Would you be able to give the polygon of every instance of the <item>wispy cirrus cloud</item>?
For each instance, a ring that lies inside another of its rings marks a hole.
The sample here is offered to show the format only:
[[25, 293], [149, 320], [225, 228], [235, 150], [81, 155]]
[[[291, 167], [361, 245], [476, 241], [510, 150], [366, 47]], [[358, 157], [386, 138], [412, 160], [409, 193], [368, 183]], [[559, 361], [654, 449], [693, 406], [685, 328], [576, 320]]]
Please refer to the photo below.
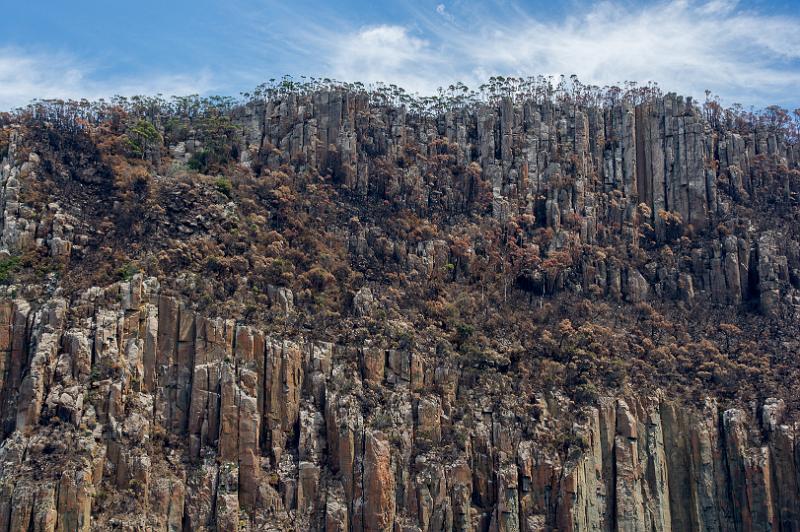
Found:
[[98, 66], [62, 52], [53, 53], [31, 52], [15, 47], [0, 48], [0, 111], [25, 105], [34, 99], [60, 98], [65, 99], [91, 99], [108, 98], [115, 95], [156, 94], [185, 94], [206, 92], [213, 88], [213, 75], [208, 71], [202, 71], [196, 75], [151, 73], [141, 76], [128, 75], [106, 76], [102, 75]]
[[326, 75], [346, 80], [395, 82], [412, 90], [430, 94], [436, 87], [459, 81], [474, 85], [493, 75], [577, 75], [585, 83], [605, 85], [628, 81], [656, 81], [665, 89], [701, 97], [707, 88], [729, 103], [800, 105], [800, 16], [770, 16], [743, 7], [733, 0], [692, 1], [676, 0], [637, 5], [610, 0], [589, 5], [558, 20], [548, 20], [515, 4], [498, 4], [490, 11], [455, 1], [453, 8], [443, 3], [426, 12], [417, 10], [411, 23], [403, 25], [386, 24], [350, 29], [336, 29], [306, 37], [309, 42], [328, 43], [316, 54]]
[[333, 73], [333, 77], [343, 80], [392, 83], [420, 92], [432, 92], [443, 83], [442, 76], [448, 68], [446, 57], [433, 51], [433, 44], [428, 40], [416, 35], [407, 28], [394, 25], [380, 25], [360, 29], [352, 33], [343, 35], [335, 39], [332, 53], [327, 60], [327, 65]]
[[[468, 60], [484, 71], [510, 71], [517, 74], [534, 71], [549, 74], [576, 74], [586, 82], [609, 84], [625, 80], [658, 82], [665, 88], [699, 96], [707, 88], [730, 99], [760, 100], [784, 99], [795, 91], [800, 81], [800, 31], [800, 18], [778, 18], [740, 9], [735, 2], [720, 0], [704, 3], [676, 0], [642, 7], [637, 10], [610, 1], [597, 4], [587, 13], [558, 22], [542, 22], [533, 17], [525, 17], [507, 30], [502, 22], [494, 21], [483, 25], [480, 31], [481, 39], [466, 39], [456, 33], [447, 36], [458, 48], [466, 50]], [[475, 41], [489, 39], [493, 46], [475, 46]]]
[[218, 92], [233, 94], [283, 74], [329, 77], [345, 81], [396, 83], [410, 91], [429, 94], [458, 80], [475, 87], [493, 75], [531, 76], [576, 74], [585, 83], [608, 85], [628, 81], [655, 81], [664, 89], [701, 98], [707, 88], [728, 103], [763, 106], [775, 103], [794, 108], [800, 106], [800, 14], [785, 12], [780, 16], [764, 11], [768, 1], [742, 3], [737, 0], [569, 0], [554, 7], [541, 0], [411, 0], [401, 3], [371, 4], [365, 0], [332, 4], [311, 0], [296, 0], [290, 5], [279, 0], [230, 0], [214, 13], [215, 25], [205, 34], [185, 33], [178, 41], [153, 35], [145, 51], [123, 47], [91, 61], [75, 54], [37, 52], [0, 43], [0, 110], [24, 104], [36, 97], [99, 98], [116, 94], [153, 93], [176, 94]]

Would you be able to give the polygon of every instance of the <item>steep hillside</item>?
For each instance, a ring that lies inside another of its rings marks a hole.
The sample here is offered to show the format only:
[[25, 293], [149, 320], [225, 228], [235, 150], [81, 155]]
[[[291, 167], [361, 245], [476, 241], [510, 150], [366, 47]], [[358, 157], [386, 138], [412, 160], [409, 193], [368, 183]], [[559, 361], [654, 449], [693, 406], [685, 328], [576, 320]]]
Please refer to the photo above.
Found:
[[800, 530], [800, 443], [797, 438], [800, 331], [800, 117], [774, 107], [754, 114], [662, 93], [654, 87], [602, 90], [573, 83], [494, 78], [476, 94], [459, 85], [433, 98], [413, 98], [396, 88], [285, 81], [263, 87], [240, 100], [187, 98], [39, 103], [0, 117], [0, 230], [0, 531], [38, 530], [493, 530]]

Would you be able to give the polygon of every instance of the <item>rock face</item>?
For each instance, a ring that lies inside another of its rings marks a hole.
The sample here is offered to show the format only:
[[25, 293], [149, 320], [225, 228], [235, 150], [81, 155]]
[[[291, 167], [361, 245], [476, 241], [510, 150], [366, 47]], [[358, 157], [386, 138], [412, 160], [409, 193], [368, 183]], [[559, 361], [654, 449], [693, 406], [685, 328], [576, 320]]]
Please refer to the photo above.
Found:
[[[789, 169], [798, 167], [798, 148], [766, 126], [743, 132], [712, 127], [692, 100], [670, 94], [637, 103], [623, 101], [602, 107], [584, 107], [545, 100], [502, 98], [493, 105], [467, 106], [429, 116], [412, 113], [405, 107], [378, 104], [366, 94], [331, 89], [310, 94], [291, 94], [252, 103], [237, 111], [236, 120], [242, 125], [242, 162], [250, 165], [256, 153], [271, 169], [301, 161], [298, 169], [318, 168], [355, 196], [402, 202], [422, 216], [473, 210], [483, 191], [489, 193], [492, 215], [501, 219], [528, 213], [556, 231], [567, 229], [574, 241], [553, 239], [552, 249], [566, 249], [583, 244], [618, 244], [619, 235], [635, 247], [639, 232], [653, 232], [664, 244], [676, 239], [676, 228], [692, 227], [692, 231], [712, 230], [732, 209], [733, 202], [750, 201], [762, 195], [760, 175], [766, 163]], [[650, 265], [646, 273], [625, 265], [620, 269], [610, 258], [584, 257], [575, 265], [573, 284], [632, 302], [663, 298], [704, 299], [723, 306], [754, 299], [767, 314], [777, 312], [776, 302], [783, 296], [796, 297], [789, 272], [800, 271], [798, 244], [782, 231], [768, 225], [741, 237], [721, 235], [692, 250], [692, 260]], [[443, 152], [450, 156], [452, 168], [474, 166], [478, 170], [430, 180], [430, 158]], [[542, 293], [564, 289], [565, 278], [547, 280]]]
[[[7, 370], [2, 383], [3, 439], [0, 449], [0, 522], [3, 530], [98, 530], [116, 527], [131, 530], [619, 530], [797, 530], [800, 526], [799, 455], [795, 424], [784, 424], [784, 404], [775, 398], [753, 405], [753, 411], [723, 410], [710, 398], [701, 408], [666, 401], [660, 394], [604, 398], [574, 419], [570, 400], [557, 395], [540, 395], [536, 415], [515, 409], [513, 400], [487, 403], [456, 378], [452, 396], [442, 367], [434, 368], [425, 352], [345, 346], [282, 338], [224, 320], [204, 318], [160, 291], [154, 279], [134, 279], [87, 293], [68, 309], [58, 297], [35, 311], [23, 300], [2, 301], [0, 359]], [[554, 446], [549, 436], [571, 418], [567, 441]], [[361, 401], [372, 396], [380, 398], [378, 406], [364, 413]]]
[[[798, 342], [779, 329], [780, 359], [747, 339], [800, 316], [800, 238], [796, 224], [800, 177], [800, 146], [763, 121], [742, 128], [707, 116], [690, 101], [673, 95], [615, 99], [602, 105], [549, 98], [508, 98], [432, 111], [396, 105], [359, 90], [283, 91], [224, 111], [231, 122], [232, 175], [251, 186], [252, 198], [236, 198], [231, 181], [193, 174], [195, 184], [159, 174], [141, 183], [125, 181], [144, 167], [122, 162], [123, 132], [105, 147], [124, 170], [113, 185], [69, 157], [76, 176], [61, 176], [23, 141], [21, 128], [10, 128], [0, 180], [0, 532], [117, 530], [218, 531], [294, 530], [347, 531], [800, 531], [800, 461], [796, 401], [764, 375], [791, 371]], [[531, 315], [558, 314], [567, 298], [581, 299], [571, 308], [592, 324], [592, 302], [606, 301], [650, 327], [647, 338], [619, 354], [567, 319], [523, 346], [518, 329]], [[110, 219], [99, 216], [149, 186], [166, 201], [145, 214], [178, 236], [158, 246], [147, 234], [125, 241], [130, 255], [101, 238]], [[726, 353], [687, 324], [683, 330], [657, 313], [669, 303], [685, 321], [709, 312], [752, 313], [737, 323], [718, 324]], [[659, 376], [679, 374], [678, 365], [728, 393], [678, 397]], [[579, 379], [582, 371], [615, 374], [623, 358], [640, 374], [655, 367], [660, 375], [606, 385], [609, 393]], [[165, 150], [176, 173], [207, 152], [201, 139], [187, 138]], [[578, 382], [575, 390], [549, 386], [555, 370], [524, 363], [542, 346], [559, 353], [541, 359]], [[220, 313], [200, 313], [199, 285], [221, 271], [229, 276], [206, 292], [222, 300]], [[339, 245], [327, 247], [284, 218], [302, 212]], [[23, 260], [36, 277], [33, 286], [7, 285], [6, 274]], [[67, 269], [84, 263], [105, 285], [84, 290]], [[150, 275], [106, 271], [119, 255], [135, 259]], [[737, 374], [763, 385], [752, 402], [737, 397]], [[52, 180], [66, 192], [43, 203], [35, 193]], [[506, 321], [490, 314], [517, 304], [525, 311]], [[495, 283], [504, 306], [490, 306], [485, 284]], [[499, 338], [482, 337], [478, 321], [491, 322]], [[264, 308], [249, 308], [238, 299], [254, 293]], [[487, 231], [470, 240], [466, 226]], [[381, 219], [391, 207], [401, 220]], [[588, 346], [569, 340], [583, 335]]]
[[[633, 303], [655, 300], [711, 301], [719, 306], [755, 302], [767, 316], [777, 314], [780, 300], [800, 304], [800, 242], [792, 230], [772, 224], [730, 219], [738, 206], [760, 201], [794, 204], [796, 174], [800, 166], [800, 145], [790, 143], [781, 131], [756, 122], [747, 130], [709, 122], [694, 101], [673, 94], [601, 105], [581, 105], [534, 98], [500, 98], [496, 101], [425, 113], [373, 98], [368, 92], [335, 89], [258, 98], [229, 112], [240, 133], [236, 141], [242, 165], [276, 170], [290, 166], [298, 173], [321, 173], [356, 201], [394, 201], [421, 217], [432, 218], [485, 211], [501, 221], [528, 215], [556, 234], [541, 254], [563, 251], [574, 256], [571, 269], [554, 272], [539, 271], [531, 289], [541, 294], [569, 291], [597, 292]], [[3, 224], [0, 251], [16, 253], [37, 247], [62, 260], [82, 257], [89, 236], [76, 230], [77, 220], [56, 201], [49, 203], [47, 217], [35, 212], [20, 199], [21, 182], [41, 176], [43, 163], [35, 152], [23, 157], [20, 135], [13, 132], [0, 176], [0, 210]], [[421, 249], [409, 249], [400, 241], [373, 249], [385, 236], [381, 227], [354, 224], [349, 235], [355, 257], [381, 255], [395, 258], [402, 266], [431, 271], [451, 259], [430, 241]], [[585, 250], [588, 245], [638, 248], [643, 237], [674, 248], [684, 232], [704, 234], [683, 257], [637, 265]], [[295, 307], [293, 291], [272, 285], [266, 287], [272, 306], [287, 314]], [[200, 140], [189, 140], [171, 148], [176, 164], [203, 149]], [[361, 314], [372, 304], [369, 288], [353, 302]], [[183, 221], [179, 229], [190, 234], [205, 227], [196, 221]]]

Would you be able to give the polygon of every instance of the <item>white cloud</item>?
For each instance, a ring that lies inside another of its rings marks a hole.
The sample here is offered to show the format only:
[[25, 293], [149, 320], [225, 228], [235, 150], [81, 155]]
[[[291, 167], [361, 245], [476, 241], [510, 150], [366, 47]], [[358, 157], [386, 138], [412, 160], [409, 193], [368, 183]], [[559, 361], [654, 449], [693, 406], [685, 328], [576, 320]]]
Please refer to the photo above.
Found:
[[[552, 13], [531, 10], [514, 0], [450, 0], [424, 5], [405, 2], [405, 14], [383, 22], [370, 13], [371, 25], [353, 27], [351, 14], [323, 5], [301, 8], [273, 0], [263, 0], [263, 12], [253, 11], [251, 4], [242, 5], [236, 15], [241, 21], [230, 41], [239, 52], [211, 73], [206, 70], [194, 76], [183, 74], [103, 77], [100, 65], [86, 64], [67, 54], [47, 55], [0, 47], [0, 110], [26, 103], [33, 98], [57, 97], [92, 98], [117, 94], [148, 93], [181, 94], [214, 90], [248, 89], [266, 79], [286, 73], [352, 81], [396, 83], [410, 91], [428, 94], [459, 80], [474, 88], [493, 75], [536, 76], [577, 74], [582, 82], [603, 85], [629, 81], [656, 81], [664, 89], [702, 98], [705, 88], [723, 97], [725, 102], [761, 106], [774, 103], [800, 107], [800, 15], [770, 16], [739, 0], [652, 0], [644, 3], [627, 0], [571, 0], [568, 15], [554, 19]], [[209, 51], [198, 50], [198, 58]]]
[[[329, 45], [320, 49], [324, 66], [333, 77], [348, 80], [393, 82], [415, 91], [432, 92], [436, 87], [459, 81], [475, 86], [491, 75], [577, 75], [585, 83], [604, 85], [630, 80], [640, 82], [657, 81], [664, 89], [701, 97], [707, 88], [722, 96], [726, 102], [760, 105], [797, 100], [796, 87], [800, 85], [800, 17], [772, 17], [741, 8], [736, 0], [670, 0], [633, 7], [616, 0], [597, 2], [580, 13], [555, 22], [525, 12], [515, 5], [489, 13], [464, 10], [452, 14], [440, 3], [431, 19], [418, 11], [413, 26], [384, 25], [326, 34], [323, 41]], [[442, 24], [440, 16], [445, 12], [452, 23]]]
[[706, 14], [726, 14], [734, 11], [738, 4], [738, 0], [712, 0], [700, 7], [700, 11]]
[[453, 22], [455, 19], [447, 10], [446, 5], [441, 3], [436, 6], [435, 12], [449, 22]]
[[428, 41], [413, 35], [406, 27], [393, 25], [381, 25], [363, 28], [353, 33], [325, 40], [333, 43], [327, 65], [337, 79], [345, 81], [380, 82], [395, 83], [411, 91], [432, 92], [441, 84], [438, 73], [443, 66], [443, 57], [433, 49]]
[[0, 110], [7, 110], [24, 105], [35, 99], [61, 98], [86, 99], [108, 98], [115, 95], [155, 94], [160, 93], [167, 95], [207, 92], [211, 88], [212, 76], [207, 71], [195, 76], [181, 75], [152, 75], [135, 78], [131, 76], [100, 78], [94, 66], [78, 60], [71, 55], [60, 53], [48, 54], [28, 52], [18, 48], [0, 48]]

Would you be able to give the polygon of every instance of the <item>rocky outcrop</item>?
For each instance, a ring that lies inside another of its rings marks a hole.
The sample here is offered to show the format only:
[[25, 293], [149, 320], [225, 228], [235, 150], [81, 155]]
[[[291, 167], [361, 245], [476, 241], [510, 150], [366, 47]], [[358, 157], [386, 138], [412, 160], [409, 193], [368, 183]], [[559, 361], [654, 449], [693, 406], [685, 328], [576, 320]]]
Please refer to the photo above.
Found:
[[41, 157], [32, 151], [25, 158], [19, 153], [24, 140], [15, 130], [11, 135], [7, 156], [0, 161], [0, 253], [5, 257], [38, 248], [44, 248], [47, 254], [60, 261], [68, 260], [74, 250], [79, 257], [82, 250], [81, 243], [85, 243], [86, 235], [77, 234], [75, 229], [76, 221], [74, 216], [64, 212], [56, 197], [47, 204], [47, 213], [38, 213], [25, 202], [22, 193], [24, 182], [36, 181], [41, 173]]
[[[412, 107], [360, 90], [280, 91], [221, 112], [236, 125], [224, 134], [231, 177], [177, 176], [207, 151], [207, 140], [181, 138], [163, 161], [124, 161], [124, 123], [98, 134], [115, 135], [93, 163], [67, 169], [57, 149], [16, 125], [4, 129], [0, 189], [0, 530], [116, 530], [537, 531], [800, 530], [800, 444], [797, 440], [796, 401], [786, 392], [796, 348], [792, 319], [800, 315], [800, 240], [795, 226], [799, 148], [764, 120], [737, 126], [706, 115], [692, 101], [674, 95], [614, 98], [602, 104], [555, 97], [494, 97], [467, 105]], [[124, 233], [139, 216], [159, 235]], [[24, 127], [62, 134], [32, 117]], [[127, 279], [92, 289], [88, 279]], [[68, 140], [82, 139], [92, 147], [92, 136], [70, 130]], [[179, 130], [171, 135], [192, 137], [203, 124]], [[120, 167], [99, 173], [103, 155]], [[704, 327], [688, 322], [702, 313], [711, 315]], [[715, 305], [736, 314], [729, 324]], [[149, 202], [131, 207], [140, 191]], [[8, 275], [24, 261], [24, 276]], [[140, 267], [161, 279], [134, 274]]]
[[711, 398], [700, 408], [669, 401], [660, 394], [604, 398], [594, 407], [577, 407], [562, 395], [536, 395], [534, 415], [511, 398], [478, 396], [441, 359], [435, 367], [423, 351], [337, 345], [280, 337], [226, 320], [205, 318], [159, 290], [159, 282], [136, 275], [131, 281], [89, 291], [68, 308], [58, 297], [38, 309], [21, 300], [3, 300], [0, 327], [4, 428], [0, 456], [0, 522], [3, 530], [97, 530], [110, 528], [168, 530], [633, 530], [796, 530], [800, 525], [796, 426], [785, 423], [785, 405], [775, 398], [751, 406], [753, 410], [723, 409]]
[[[241, 162], [277, 168], [292, 163], [300, 173], [313, 168], [356, 197], [395, 202], [425, 217], [480, 211], [490, 202], [492, 215], [504, 221], [511, 216], [533, 215], [538, 224], [557, 233], [543, 254], [590, 245], [638, 246], [641, 234], [650, 235], [663, 245], [677, 241], [683, 233], [709, 233], [710, 239], [694, 245], [689, 259], [647, 263], [647, 271], [620, 271], [610, 257], [582, 256], [573, 266], [571, 278], [562, 271], [543, 281], [538, 293], [575, 290], [596, 291], [636, 303], [657, 298], [712, 301], [719, 306], [757, 299], [767, 315], [776, 312], [775, 300], [799, 298], [786, 272], [800, 271], [797, 242], [768, 228], [753, 227], [737, 235], [716, 234], [719, 222], [730, 215], [736, 204], [767, 198], [761, 176], [764, 165], [797, 169], [797, 149], [773, 128], [758, 125], [749, 132], [735, 132], [710, 123], [696, 103], [673, 94], [596, 106], [532, 98], [508, 98], [426, 114], [359, 92], [338, 89], [304, 93], [290, 93], [248, 103], [233, 115], [242, 128]], [[380, 229], [355, 227], [351, 239], [356, 255], [405, 256], [400, 262], [431, 264], [430, 251], [367, 249], [367, 240], [381, 241]], [[439, 157], [447, 157], [449, 174], [435, 164]], [[790, 174], [783, 174], [781, 187], [792, 189]], [[362, 293], [354, 304], [361, 310], [367, 295]]]

